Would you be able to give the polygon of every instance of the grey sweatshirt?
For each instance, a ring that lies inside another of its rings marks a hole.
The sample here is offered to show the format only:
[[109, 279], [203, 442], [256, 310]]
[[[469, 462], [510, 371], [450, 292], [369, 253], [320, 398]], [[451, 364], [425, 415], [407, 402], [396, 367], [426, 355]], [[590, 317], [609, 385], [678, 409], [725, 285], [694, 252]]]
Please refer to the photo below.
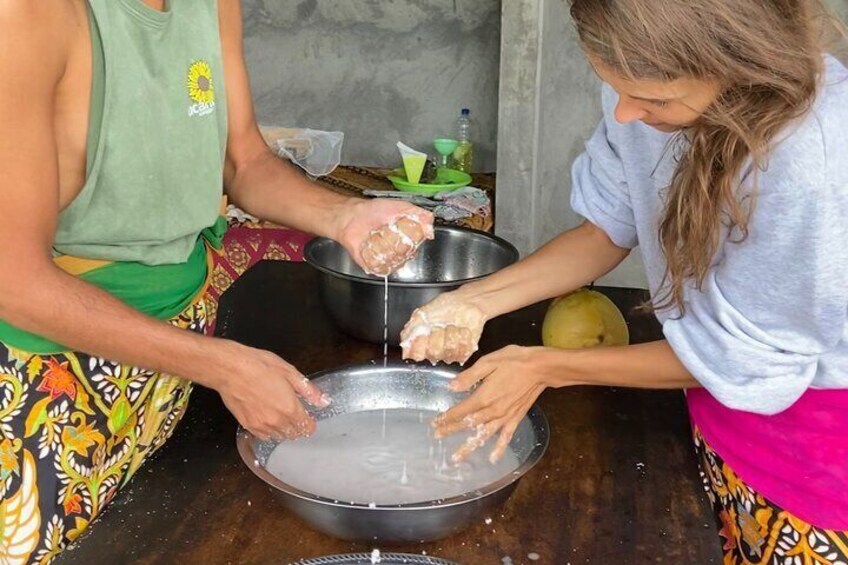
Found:
[[[768, 159], [767, 168], [756, 176], [757, 200], [746, 241], [736, 244], [725, 236], [700, 291], [691, 283], [685, 289], [685, 316], [674, 310], [657, 312], [667, 341], [690, 372], [715, 398], [730, 408], [771, 415], [789, 407], [809, 388], [848, 388], [848, 129], [848, 71], [838, 60], [828, 56], [822, 87], [812, 110], [788, 128]], [[657, 237], [663, 206], [662, 195], [673, 174], [675, 151], [668, 149], [673, 137], [640, 123], [618, 124], [613, 116], [618, 94], [605, 84], [602, 93], [604, 118], [573, 166], [572, 206], [575, 211], [605, 231], [616, 245], [627, 248], [640, 247], [652, 296], [658, 297], [666, 263]], [[750, 191], [753, 175], [743, 175], [741, 192]]]

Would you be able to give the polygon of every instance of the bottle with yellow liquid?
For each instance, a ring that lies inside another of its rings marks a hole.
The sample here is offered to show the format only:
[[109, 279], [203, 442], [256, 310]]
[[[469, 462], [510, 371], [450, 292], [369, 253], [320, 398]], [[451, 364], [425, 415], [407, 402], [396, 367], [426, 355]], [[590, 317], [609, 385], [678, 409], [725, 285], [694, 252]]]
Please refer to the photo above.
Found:
[[471, 125], [470, 110], [467, 108], [463, 108], [456, 124], [458, 145], [453, 154], [453, 168], [471, 174], [473, 165], [473, 144], [471, 140]]

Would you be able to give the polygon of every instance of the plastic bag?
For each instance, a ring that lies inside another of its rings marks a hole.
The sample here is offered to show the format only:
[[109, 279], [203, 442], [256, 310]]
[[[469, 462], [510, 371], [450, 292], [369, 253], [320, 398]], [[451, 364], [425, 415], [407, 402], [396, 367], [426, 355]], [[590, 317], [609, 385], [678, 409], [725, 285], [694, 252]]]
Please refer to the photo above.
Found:
[[340, 164], [344, 133], [339, 131], [326, 131], [307, 129], [273, 128], [263, 128], [263, 134], [271, 147], [277, 154], [290, 160], [302, 168], [312, 177], [319, 177], [329, 174]]

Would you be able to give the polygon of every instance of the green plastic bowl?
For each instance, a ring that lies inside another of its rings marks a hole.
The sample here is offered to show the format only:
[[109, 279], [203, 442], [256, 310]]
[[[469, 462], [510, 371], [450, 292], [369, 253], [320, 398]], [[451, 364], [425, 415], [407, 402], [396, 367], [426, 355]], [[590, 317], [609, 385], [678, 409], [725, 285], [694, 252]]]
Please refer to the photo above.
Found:
[[457, 190], [470, 184], [473, 178], [467, 173], [457, 170], [446, 168], [438, 168], [436, 178], [433, 183], [411, 183], [407, 181], [405, 172], [403, 168], [396, 168], [387, 177], [397, 190], [411, 193], [432, 195], [441, 192]]

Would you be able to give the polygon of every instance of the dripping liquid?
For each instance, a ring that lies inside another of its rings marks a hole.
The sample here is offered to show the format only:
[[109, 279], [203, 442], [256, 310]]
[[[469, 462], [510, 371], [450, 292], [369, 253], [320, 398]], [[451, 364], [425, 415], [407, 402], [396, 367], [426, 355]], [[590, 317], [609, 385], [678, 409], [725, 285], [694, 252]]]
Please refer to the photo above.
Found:
[[383, 355], [384, 367], [387, 367], [388, 351], [388, 295], [389, 289], [388, 280], [388, 276], [384, 276], [384, 332], [383, 336], [384, 342]]

